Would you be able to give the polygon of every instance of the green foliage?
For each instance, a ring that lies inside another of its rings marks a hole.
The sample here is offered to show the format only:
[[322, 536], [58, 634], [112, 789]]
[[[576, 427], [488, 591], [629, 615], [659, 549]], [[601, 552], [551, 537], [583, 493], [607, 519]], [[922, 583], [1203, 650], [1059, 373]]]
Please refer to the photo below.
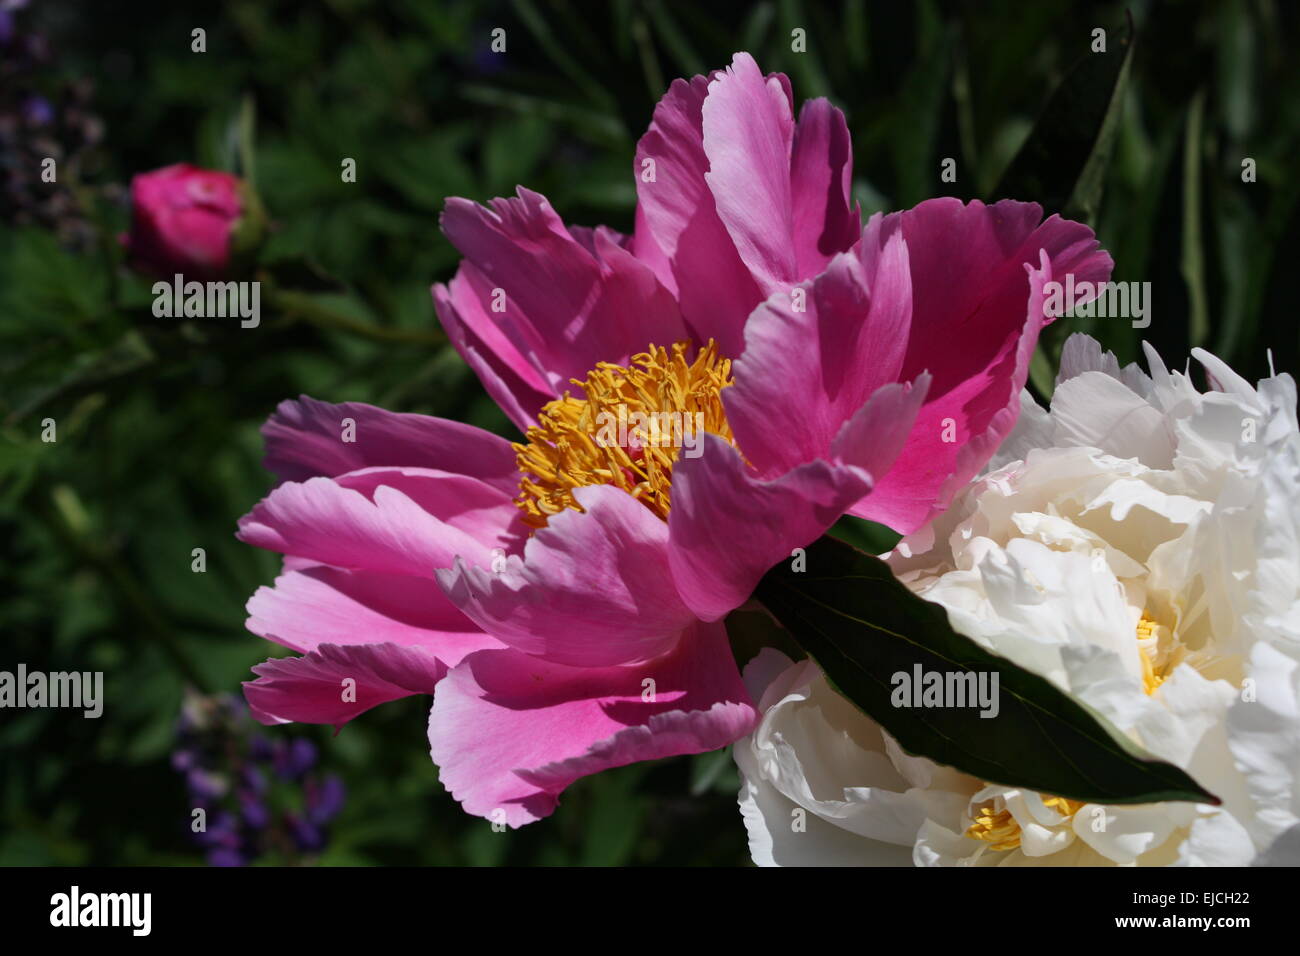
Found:
[[[450, 276], [458, 256], [436, 227], [446, 195], [485, 200], [522, 184], [546, 194], [566, 221], [630, 230], [634, 208], [633, 149], [671, 78], [726, 65], [737, 48], [791, 77], [798, 99], [825, 94], [847, 111], [855, 149], [854, 191], [869, 214], [946, 193], [989, 200], [1098, 26], [1115, 47], [1128, 32], [1124, 4], [768, 0], [703, 5], [686, 0], [468, 2], [464, 0], [214, 0], [187, 2], [32, 4], [17, 22], [46, 31], [58, 56], [37, 87], [52, 97], [70, 81], [89, 79], [104, 139], [61, 175], [65, 223], [89, 224], [89, 243], [48, 225], [0, 224], [0, 523], [4, 667], [105, 670], [107, 705], [101, 720], [67, 720], [58, 711], [5, 711], [0, 718], [0, 863], [198, 863], [185, 837], [185, 789], [166, 758], [184, 684], [232, 692], [274, 648], [244, 631], [244, 601], [277, 573], [277, 558], [234, 541], [235, 521], [268, 490], [257, 429], [279, 400], [302, 393], [452, 417], [508, 434], [511, 428], [438, 331], [427, 287]], [[1246, 375], [1295, 368], [1300, 335], [1283, 279], [1300, 250], [1294, 157], [1300, 142], [1300, 74], [1289, 68], [1298, 11], [1266, 0], [1215, 3], [1132, 3], [1138, 39], [1112, 120], [1108, 159], [1068, 158], [1088, 175], [1088, 209], [1122, 279], [1154, 282], [1155, 321], [1142, 332], [1117, 319], [1062, 319], [1045, 336], [1039, 367], [1051, 367], [1068, 332], [1088, 330], [1129, 361], [1145, 335], [1175, 364], [1193, 344], [1207, 344]], [[332, 738], [325, 729], [293, 728], [317, 736], [324, 768], [343, 774], [350, 793], [323, 864], [737, 864], [747, 859], [731, 765], [713, 755], [624, 768], [578, 783], [547, 822], [504, 835], [463, 814], [440, 786], [423, 742], [428, 700], [410, 699], [373, 710]], [[128, 225], [124, 189], [133, 174], [183, 160], [254, 175], [272, 225], [258, 267], [269, 284], [261, 327], [152, 317], [148, 284], [126, 272], [115, 236]], [[876, 551], [892, 543], [890, 533], [845, 522], [839, 533]], [[490, 53], [490, 30], [507, 30], [507, 54]], [[190, 30], [207, 29], [207, 53], [190, 52]], [[942, 158], [957, 159], [957, 183], [939, 181]], [[1241, 182], [1242, 158], [1256, 160], [1258, 182]], [[806, 29], [807, 53], [791, 52], [792, 29]], [[207, 572], [189, 570], [195, 547], [206, 549]], [[356, 160], [357, 182], [341, 182], [342, 159]], [[41, 441], [44, 419], [57, 422], [57, 443]]]

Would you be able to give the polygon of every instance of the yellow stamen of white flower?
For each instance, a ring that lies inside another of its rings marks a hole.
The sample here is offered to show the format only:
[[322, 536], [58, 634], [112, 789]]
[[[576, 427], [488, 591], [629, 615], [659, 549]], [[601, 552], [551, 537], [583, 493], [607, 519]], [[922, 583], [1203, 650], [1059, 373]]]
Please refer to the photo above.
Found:
[[[995, 800], [989, 800], [979, 806], [973, 816], [973, 823], [964, 833], [968, 837], [990, 843], [990, 850], [1005, 851], [1020, 847], [1022, 833], [1021, 828], [1009, 809], [994, 810]], [[1043, 803], [1069, 820], [1084, 806], [1084, 802], [1056, 796], [1043, 797]]]
[[1153, 662], [1153, 655], [1147, 642], [1156, 636], [1157, 623], [1144, 611], [1136, 627], [1136, 638], [1140, 643], [1139, 650], [1145, 694], [1152, 695], [1167, 678], [1167, 673], [1158, 673]]

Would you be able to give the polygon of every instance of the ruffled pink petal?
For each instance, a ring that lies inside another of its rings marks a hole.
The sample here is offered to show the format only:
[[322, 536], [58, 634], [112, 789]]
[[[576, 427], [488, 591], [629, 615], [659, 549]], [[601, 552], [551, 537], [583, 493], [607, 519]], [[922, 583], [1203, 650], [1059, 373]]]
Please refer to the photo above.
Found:
[[[390, 412], [364, 403], [331, 404], [303, 396], [298, 401], [284, 400], [261, 429], [266, 443], [265, 467], [284, 481], [301, 481], [317, 476], [332, 477], [372, 466], [406, 466], [432, 468], [471, 476], [513, 495], [518, 482], [514, 451], [508, 441], [481, 429], [454, 421], [422, 415]], [[348, 429], [347, 418], [355, 425]], [[354, 441], [344, 441], [345, 433]]]
[[861, 214], [859, 205], [851, 201], [852, 157], [851, 141], [843, 113], [822, 97], [804, 102], [795, 131], [790, 170], [793, 219], [792, 247], [795, 253], [797, 275], [807, 277], [819, 274], [837, 253], [850, 249], [861, 235]]
[[779, 561], [790, 557], [793, 548], [803, 547], [824, 533], [849, 507], [871, 489], [871, 477], [860, 468], [815, 459], [775, 479], [763, 480], [748, 469], [736, 450], [717, 436], [706, 435], [699, 458], [684, 458], [675, 463], [669, 521], [671, 571], [682, 599], [697, 616], [707, 621], [717, 620], [746, 601], [763, 574]]
[[[1041, 325], [1030, 319], [1020, 328], [1018, 336], [1008, 345], [1008, 353], [982, 375], [975, 377], [922, 408], [905, 445], [891, 469], [883, 474], [870, 496], [852, 506], [849, 513], [883, 523], [902, 533], [912, 533], [946, 508], [956, 491], [980, 470], [1014, 426], [1019, 410], [1019, 394], [1024, 385]], [[1051, 274], [1033, 269], [1026, 312], [1041, 315], [1044, 301], [1042, 286]], [[1015, 397], [995, 406], [988, 400], [1005, 392]], [[1044, 253], [1044, 268], [1050, 268]]]
[[842, 114], [823, 99], [807, 102], [795, 127], [789, 80], [779, 73], [764, 77], [749, 54], [738, 53], [727, 70], [674, 82], [655, 110], [653, 122], [637, 148], [638, 206], [633, 252], [654, 269], [663, 284], [676, 295], [687, 322], [698, 341], [715, 338], [723, 354], [736, 358], [743, 351], [745, 319], [763, 299], [819, 272], [834, 254], [849, 249], [861, 233], [859, 210], [850, 204], [851, 146]]
[[252, 545], [338, 567], [430, 578], [436, 569], [450, 567], [457, 555], [477, 564], [490, 565], [495, 547], [505, 551], [514, 546], [520, 526], [505, 524], [512, 506], [502, 493], [472, 478], [420, 469], [372, 469], [330, 479], [318, 478], [282, 484], [240, 520], [238, 538]]
[[772, 477], [817, 458], [827, 458], [834, 438], [874, 391], [897, 380], [903, 364], [911, 315], [912, 294], [907, 249], [900, 233], [893, 234], [882, 249], [864, 240], [854, 252], [837, 256], [819, 277], [801, 285], [795, 294], [776, 293], [754, 311], [745, 329], [745, 353], [733, 364], [734, 385], [722, 392], [729, 422], [741, 452], [762, 477]]
[[522, 514], [512, 500], [518, 488], [513, 486], [506, 492], [467, 476], [430, 469], [412, 468], [368, 468], [340, 476], [334, 480], [342, 487], [359, 491], [373, 499], [378, 488], [387, 487], [400, 491], [426, 511], [450, 527], [469, 535], [486, 550], [497, 548], [510, 551], [520, 548], [529, 530], [522, 520]]
[[381, 643], [341, 646], [326, 643], [305, 656], [273, 659], [252, 668], [259, 679], [242, 684], [253, 716], [265, 725], [292, 722], [330, 724], [338, 727], [374, 706], [414, 694], [430, 694], [447, 672], [448, 664], [426, 649]]
[[692, 616], [677, 594], [668, 565], [668, 527], [645, 506], [612, 485], [579, 488], [574, 494], [586, 513], [567, 510], [553, 517], [525, 543], [522, 559], [512, 555], [495, 570], [458, 561], [452, 569], [437, 572], [437, 580], [452, 602], [487, 632], [516, 649], [559, 664], [602, 668], [652, 659], [668, 651]]
[[[676, 298], [679, 294], [671, 260], [659, 243], [649, 223], [648, 216], [649, 204], [645, 201], [639, 201], [636, 208], [634, 220], [634, 232], [629, 242], [628, 247], [638, 259], [650, 267], [665, 288]], [[640, 165], [641, 155], [638, 151], [638, 169]], [[699, 175], [702, 182], [703, 170], [699, 170]]]
[[551, 814], [563, 789], [582, 776], [629, 763], [721, 748], [751, 730], [758, 716], [740, 678], [722, 625], [691, 624], [670, 654], [645, 664], [618, 668], [575, 668], [549, 663], [512, 650], [475, 652], [453, 669], [439, 687], [428, 723], [431, 754], [444, 785], [468, 812], [517, 827]]
[[1046, 317], [1038, 284], [1073, 271], [1077, 280], [1105, 281], [1113, 264], [1086, 226], [1054, 217], [1040, 224], [1041, 210], [1036, 204], [1005, 201], [989, 206], [946, 198], [926, 201], [909, 211], [871, 219], [862, 241], [865, 245], [901, 233], [907, 243], [913, 292], [913, 315], [908, 347], [900, 377], [906, 381], [927, 370], [933, 377], [925, 405], [899, 458], [887, 474], [879, 476], [869, 500], [853, 508], [851, 513], [883, 522], [906, 534], [946, 507], [954, 490], [978, 472], [1014, 425], [1031, 355]]
[[966, 205], [951, 197], [928, 200], [907, 211], [873, 219], [867, 232], [878, 229], [883, 237], [900, 229], [908, 245], [913, 291], [913, 324], [903, 376], [907, 380], [927, 369], [934, 377], [932, 400], [969, 381], [973, 371], [989, 368], [1015, 347], [1025, 322], [1028, 294], [1025, 267], [1039, 268], [1041, 250], [1047, 251], [1053, 274], [1063, 279], [1071, 271], [1078, 281], [1106, 281], [1113, 264], [1109, 255], [1100, 249], [1093, 231], [1085, 225], [1053, 216], [1043, 223], [1041, 206], [1006, 200], [987, 206], [977, 200]]
[[743, 348], [744, 319], [764, 296], [742, 260], [716, 211], [713, 196], [705, 178], [710, 166], [703, 147], [702, 107], [709, 88], [709, 77], [697, 76], [690, 80], [676, 79], [656, 107], [650, 128], [637, 144], [635, 172], [637, 179], [638, 205], [633, 251], [656, 271], [662, 283], [676, 294], [682, 314], [699, 342], [714, 338], [725, 356], [737, 356]]
[[[582, 379], [601, 360], [620, 364], [649, 345], [676, 342], [686, 337], [686, 329], [671, 294], [662, 286], [649, 267], [637, 259], [605, 229], [574, 234], [566, 228], [544, 197], [521, 187], [516, 198], [492, 199], [489, 209], [460, 198], [449, 198], [441, 220], [443, 230], [490, 288], [474, 288], [474, 282], [434, 298], [456, 306], [451, 325], [471, 330], [488, 351], [503, 336], [513, 349], [496, 354], [499, 362], [527, 381], [528, 373], [521, 357], [549, 387], [551, 397], [559, 397], [573, 378]], [[480, 296], [479, 308], [473, 309], [461, 299], [468, 290]], [[493, 311], [491, 293], [501, 289], [503, 311]]]
[[[923, 373], [915, 382], [890, 384], [878, 389], [844, 425], [831, 444], [828, 460], [857, 466], [872, 476], [888, 474], [909, 440], [922, 410], [930, 385], [930, 375]], [[930, 504], [892, 497], [882, 502], [876, 502], [877, 485], [853, 506], [859, 511], [872, 504], [880, 522], [888, 524], [885, 518], [895, 516], [895, 512]]]
[[729, 68], [712, 79], [702, 108], [704, 149], [710, 168], [705, 177], [714, 198], [717, 212], [742, 259], [766, 296], [787, 289], [800, 278], [793, 246], [794, 221], [791, 197], [791, 151], [795, 125], [787, 95], [777, 78], [765, 78], [749, 53], [736, 53]]
[[433, 650], [450, 666], [472, 651], [500, 645], [454, 607], [432, 580], [317, 565], [280, 575], [272, 587], [260, 587], [247, 603], [249, 631], [304, 654], [324, 644], [363, 644], [382, 643], [422, 647]]
[[437, 284], [431, 287], [435, 308], [450, 341], [481, 381], [489, 395], [521, 431], [526, 431], [535, 421], [537, 411], [554, 397], [551, 383], [518, 350], [485, 309], [485, 304], [492, 301], [492, 286], [469, 262], [463, 262], [449, 285]]

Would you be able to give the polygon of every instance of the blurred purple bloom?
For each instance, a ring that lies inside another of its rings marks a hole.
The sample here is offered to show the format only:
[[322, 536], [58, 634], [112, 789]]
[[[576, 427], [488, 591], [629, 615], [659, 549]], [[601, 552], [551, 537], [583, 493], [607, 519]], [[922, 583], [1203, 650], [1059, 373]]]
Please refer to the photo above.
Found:
[[299, 850], [306, 852], [316, 852], [323, 849], [326, 841], [322, 830], [317, 825], [306, 819], [295, 814], [286, 814], [286, 822], [292, 837]]
[[195, 766], [186, 772], [186, 782], [191, 796], [200, 802], [215, 800], [225, 795], [229, 787], [228, 781], [221, 775]]
[[243, 699], [229, 695], [205, 696], [187, 691], [176, 726], [177, 745], [171, 756], [172, 767], [184, 775], [190, 805], [208, 810], [207, 831], [193, 834], [194, 842], [206, 851], [209, 864], [215, 866], [245, 866], [271, 850], [317, 854], [329, 840], [325, 827], [343, 808], [347, 791], [337, 774], [320, 775], [312, 772], [318, 761], [318, 749], [310, 739], [270, 736], [255, 729]]
[[212, 814], [208, 820], [206, 829], [195, 833], [196, 842], [201, 846], [210, 847], [223, 847], [234, 848], [240, 846], [239, 821], [234, 815], [223, 810]]
[[0, 0], [0, 46], [7, 45], [14, 35], [14, 21], [13, 12], [25, 6], [28, 0]]
[[260, 800], [256, 794], [246, 791], [241, 791], [239, 795], [239, 802], [245, 824], [254, 830], [263, 830], [271, 824], [271, 814], [265, 803]]
[[275, 752], [275, 748], [272, 742], [262, 734], [256, 734], [251, 738], [250, 745], [250, 753], [253, 759], [260, 762], [271, 762], [274, 758]]
[[30, 126], [43, 126], [51, 124], [54, 120], [54, 107], [47, 98], [38, 95], [28, 96], [21, 106], [24, 119]]
[[286, 749], [277, 753], [276, 770], [281, 778], [287, 780], [298, 780], [315, 765], [317, 758], [316, 746], [307, 738], [294, 738]]
[[213, 849], [209, 852], [207, 858], [210, 865], [216, 867], [242, 867], [249, 861], [239, 851], [225, 847]]
[[267, 779], [261, 769], [253, 765], [246, 765], [242, 771], [242, 779], [244, 788], [256, 794], [266, 793], [267, 788]]
[[346, 799], [346, 791], [341, 778], [334, 774], [329, 774], [322, 781], [308, 780], [304, 787], [304, 799], [307, 818], [316, 824], [322, 825], [328, 822], [341, 811]]
[[186, 772], [197, 765], [198, 757], [197, 753], [193, 750], [188, 748], [179, 748], [171, 754], [171, 765], [173, 769], [179, 772]]

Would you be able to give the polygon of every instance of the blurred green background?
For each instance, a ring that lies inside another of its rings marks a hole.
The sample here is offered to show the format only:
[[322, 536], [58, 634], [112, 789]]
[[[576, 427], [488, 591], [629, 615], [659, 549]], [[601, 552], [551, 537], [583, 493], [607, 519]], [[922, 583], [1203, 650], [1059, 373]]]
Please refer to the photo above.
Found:
[[[277, 572], [278, 558], [235, 542], [234, 523], [268, 488], [257, 428], [281, 399], [304, 393], [462, 419], [510, 435], [510, 427], [438, 331], [427, 288], [451, 275], [458, 256], [436, 227], [445, 196], [486, 199], [524, 184], [548, 196], [565, 221], [630, 230], [634, 207], [633, 148], [669, 80], [725, 66], [739, 48], [791, 77], [797, 100], [825, 94], [846, 111], [855, 146], [855, 191], [866, 211], [904, 208], [933, 195], [1033, 199], [1090, 220], [1116, 260], [1115, 278], [1153, 283], [1154, 321], [1140, 332], [1121, 319], [1061, 320], [1046, 335], [1033, 382], [1045, 393], [1063, 336], [1082, 328], [1131, 361], [1143, 335], [1180, 368], [1193, 344], [1211, 348], [1249, 378], [1296, 368], [1300, 333], [1289, 287], [1300, 249], [1295, 156], [1300, 146], [1297, 4], [1264, 0], [1206, 3], [687, 2], [664, 0], [465, 2], [391, 0], [49, 3], [14, 11], [11, 28], [39, 45], [0, 62], [0, 139], [5, 186], [0, 242], [0, 668], [105, 671], [105, 716], [85, 721], [58, 710], [0, 711], [0, 864], [202, 863], [188, 837], [186, 787], [169, 762], [183, 686], [232, 692], [274, 648], [243, 630], [244, 600]], [[736, 774], [725, 753], [639, 765], [580, 781], [548, 820], [505, 835], [462, 813], [440, 786], [424, 740], [428, 699], [412, 698], [371, 711], [333, 737], [326, 728], [274, 728], [269, 735], [308, 735], [320, 746], [322, 767], [345, 778], [349, 796], [320, 864], [739, 864], [749, 860], [735, 799]], [[129, 223], [126, 188], [133, 174], [180, 161], [239, 170], [241, 152], [252, 156], [257, 186], [276, 226], [258, 267], [301, 294], [292, 309], [266, 312], [256, 332], [229, 322], [154, 319], [147, 283], [125, 271], [115, 236]], [[1129, 30], [1126, 7], [1137, 29], [1136, 47], [1113, 98], [1117, 69], [1087, 61], [1093, 28], [1103, 27], [1116, 65]], [[51, 103], [53, 116], [35, 132], [21, 117], [32, 95]], [[58, 188], [41, 184], [33, 171], [43, 155], [60, 156]], [[1021, 152], [1038, 122], [1047, 153]], [[357, 183], [340, 182], [341, 158], [356, 158]], [[957, 183], [939, 181], [944, 157], [957, 159]], [[193, 28], [207, 30], [207, 53], [190, 52]], [[489, 51], [493, 28], [506, 29], [507, 53]], [[191, 572], [193, 548], [207, 550], [207, 572]], [[807, 53], [791, 52], [793, 29], [806, 30]], [[57, 421], [57, 443], [40, 441], [45, 418]], [[1257, 182], [1241, 182], [1243, 158], [1256, 161]]]

